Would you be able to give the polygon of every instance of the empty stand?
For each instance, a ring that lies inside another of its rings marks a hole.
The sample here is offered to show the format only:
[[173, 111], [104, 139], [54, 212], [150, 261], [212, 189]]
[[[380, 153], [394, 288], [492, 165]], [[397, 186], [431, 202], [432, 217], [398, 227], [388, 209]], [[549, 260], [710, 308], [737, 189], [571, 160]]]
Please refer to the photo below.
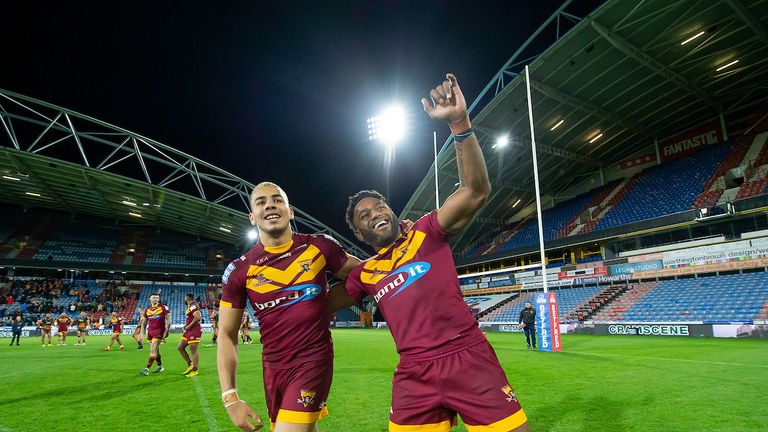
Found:
[[[559, 316], [564, 318], [566, 315], [579, 305], [602, 290], [602, 287], [596, 286], [590, 286], [588, 287], [583, 287], [556, 289], [549, 290], [557, 294], [558, 308]], [[524, 306], [524, 302], [531, 301], [534, 293], [528, 293], [523, 293], [517, 298], [485, 316], [480, 320], [484, 322], [517, 322], [520, 311]]]
[[757, 273], [738, 274], [663, 281], [627, 311], [624, 315], [625, 321], [727, 321], [732, 320], [736, 321], [751, 320], [758, 315], [768, 296], [768, 274], [761, 272]]

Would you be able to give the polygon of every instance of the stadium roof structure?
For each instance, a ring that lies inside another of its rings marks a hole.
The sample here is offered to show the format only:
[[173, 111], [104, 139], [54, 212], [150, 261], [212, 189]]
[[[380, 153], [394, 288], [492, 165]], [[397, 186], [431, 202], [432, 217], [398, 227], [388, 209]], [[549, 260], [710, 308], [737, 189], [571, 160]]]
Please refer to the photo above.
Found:
[[[171, 147], [135, 133], [82, 114], [6, 90], [0, 91], [0, 201], [31, 207], [54, 208], [67, 211], [73, 215], [82, 214], [100, 216], [131, 225], [155, 227], [240, 245], [244, 244], [251, 226], [248, 220], [249, 196], [254, 185], [226, 171]], [[369, 256], [356, 245], [304, 211], [294, 207], [295, 223], [305, 231], [332, 235], [358, 256]]]
[[[583, 19], [569, 12], [576, 5], [572, 0], [566, 1], [505, 63], [470, 107], [475, 128], [485, 155], [493, 188], [491, 197], [469, 228], [455, 239], [454, 250], [462, 251], [491, 230], [507, 225], [519, 211], [535, 201], [530, 134], [524, 67], [529, 64], [533, 118], [542, 196], [549, 195], [561, 201], [570, 198], [562, 193], [618, 162], [648, 152], [661, 139], [701, 123], [723, 117], [731, 112], [765, 102], [768, 97], [768, 3], [760, 0], [609, 0]], [[435, 168], [434, 163], [399, 216], [413, 219], [435, 207]], [[442, 201], [459, 186], [451, 137], [441, 147], [437, 160], [440, 197]], [[494, 144], [500, 135], [508, 135], [510, 144], [503, 148]], [[549, 45], [542, 53], [534, 50], [543, 44]]]

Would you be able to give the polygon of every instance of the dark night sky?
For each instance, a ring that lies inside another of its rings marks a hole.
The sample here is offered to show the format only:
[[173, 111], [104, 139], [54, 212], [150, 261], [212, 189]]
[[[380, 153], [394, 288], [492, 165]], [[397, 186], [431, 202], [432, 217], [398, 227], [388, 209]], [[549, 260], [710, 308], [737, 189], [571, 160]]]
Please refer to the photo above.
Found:
[[4, 4], [0, 66], [0, 87], [78, 111], [149, 137], [207, 161], [252, 182], [270, 180], [284, 186], [294, 204], [348, 236], [342, 220], [347, 196], [362, 188], [386, 189], [382, 150], [367, 141], [366, 119], [392, 101], [402, 101], [409, 111], [411, 120], [409, 139], [399, 148], [390, 185], [390, 198], [394, 211], [399, 212], [429, 168], [432, 157], [431, 132], [436, 126], [440, 145], [447, 137], [447, 126], [432, 123], [422, 111], [419, 100], [449, 71], [455, 73], [470, 103], [506, 60], [559, 5], [562, 1], [419, 1], [373, 0], [358, 2], [100, 2], [32, 2], [20, 0]]

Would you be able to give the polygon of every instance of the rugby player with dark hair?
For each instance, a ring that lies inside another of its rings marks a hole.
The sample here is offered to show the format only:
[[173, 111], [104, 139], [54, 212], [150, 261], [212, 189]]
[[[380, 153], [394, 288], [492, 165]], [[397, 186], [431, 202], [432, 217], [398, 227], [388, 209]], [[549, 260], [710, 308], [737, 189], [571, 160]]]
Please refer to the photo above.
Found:
[[421, 430], [435, 432], [448, 432], [460, 414], [469, 431], [506, 432], [529, 431], [526, 417], [491, 346], [483, 335], [462, 296], [449, 242], [451, 236], [465, 229], [489, 197], [490, 183], [481, 148], [473, 132], [464, 97], [454, 76], [448, 73], [445, 80], [430, 92], [431, 102], [422, 98], [423, 108], [431, 118], [448, 122], [454, 138], [460, 185], [441, 207], [420, 218], [408, 232], [404, 233], [396, 216], [380, 193], [368, 190], [359, 192], [349, 199], [346, 220], [357, 239], [373, 247], [377, 254], [354, 269], [346, 281], [346, 290], [356, 304], [369, 294], [375, 300], [391, 331], [401, 360], [394, 373], [389, 429], [393, 432]]
[[160, 350], [160, 344], [168, 335], [171, 322], [171, 312], [167, 306], [159, 302], [160, 296], [156, 293], [152, 293], [150, 296], [151, 305], [145, 309], [144, 315], [146, 332], [147, 336], [146, 339], [150, 344], [150, 351], [148, 360], [145, 368], [138, 372], [142, 375], [148, 375], [152, 364], [156, 362], [158, 367], [152, 373], [164, 372]]
[[[178, 350], [185, 361], [188, 367], [182, 374], [188, 377], [193, 377], [198, 375], [199, 360], [198, 347], [202, 334], [202, 329], [201, 322], [202, 316], [199, 305], [195, 300], [194, 294], [188, 292], [185, 296], [187, 307], [185, 312], [186, 320], [184, 327], [184, 332], [178, 344]], [[189, 347], [191, 358], [185, 349]]]
[[50, 313], [46, 313], [41, 319], [37, 321], [37, 325], [41, 330], [41, 342], [43, 349], [45, 346], [45, 339], [47, 334], [48, 340], [48, 346], [50, 347], [52, 344], [51, 339], [53, 320]]
[[266, 402], [270, 422], [275, 432], [312, 432], [317, 430], [316, 422], [328, 414], [326, 403], [331, 385], [333, 368], [333, 351], [327, 309], [328, 290], [326, 272], [330, 272], [342, 280], [359, 263], [358, 259], [346, 254], [338, 242], [329, 236], [294, 233], [290, 225], [294, 215], [285, 192], [277, 184], [265, 182], [257, 185], [251, 193], [249, 220], [259, 229], [259, 239], [256, 245], [243, 256], [229, 264], [222, 278], [217, 356], [219, 377], [224, 405], [233, 423], [242, 430], [251, 431], [262, 428], [260, 417], [239, 396], [236, 382], [237, 362], [237, 338], [246, 304], [250, 302], [260, 326], [263, 372]]
[[76, 345], [80, 346], [86, 344], [86, 338], [88, 329], [90, 325], [90, 319], [86, 311], [82, 311], [76, 321], [77, 335], [77, 341]]

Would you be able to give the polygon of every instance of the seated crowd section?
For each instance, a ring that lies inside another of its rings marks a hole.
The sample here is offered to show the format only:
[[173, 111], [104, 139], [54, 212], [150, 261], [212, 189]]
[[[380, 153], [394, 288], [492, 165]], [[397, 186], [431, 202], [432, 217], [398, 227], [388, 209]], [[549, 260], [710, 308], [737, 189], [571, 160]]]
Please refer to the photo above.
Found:
[[[736, 200], [768, 193], [768, 147], [766, 143], [768, 133], [746, 135], [734, 140], [708, 146], [688, 156], [651, 166], [633, 175], [613, 181], [556, 205], [543, 211], [544, 241], [551, 241], [657, 218], [696, 208], [711, 208], [717, 204], [724, 191], [726, 173], [738, 167], [744, 182], [737, 186]], [[488, 234], [460, 253], [461, 257], [468, 258], [509, 251], [538, 244], [538, 226], [535, 212], [501, 229]]]
[[[651, 282], [636, 282], [550, 289], [557, 294], [560, 322], [589, 320], [599, 322], [739, 322], [768, 318], [768, 272], [755, 272], [720, 275], [712, 275]], [[503, 295], [509, 300], [479, 316], [480, 322], [516, 322], [525, 302], [531, 301], [538, 290]], [[467, 290], [463, 293], [468, 304], [476, 303], [472, 290]], [[608, 297], [604, 296], [607, 291], [615, 294]]]
[[17, 207], [3, 206], [0, 210], [0, 259], [66, 263], [112, 265], [168, 269], [209, 271], [220, 274], [232, 258], [240, 255], [234, 246], [211, 240], [201, 239], [179, 233], [157, 232], [151, 229], [114, 226], [114, 222], [87, 216], [80, 216], [75, 220], [66, 215], [47, 210], [38, 210], [27, 213]]

